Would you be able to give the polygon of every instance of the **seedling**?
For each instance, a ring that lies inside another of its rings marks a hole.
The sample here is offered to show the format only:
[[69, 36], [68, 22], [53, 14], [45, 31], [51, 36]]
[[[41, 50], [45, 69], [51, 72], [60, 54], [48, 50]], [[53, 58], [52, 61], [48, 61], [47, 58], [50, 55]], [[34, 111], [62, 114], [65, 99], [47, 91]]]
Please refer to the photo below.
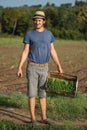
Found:
[[71, 96], [75, 96], [76, 95], [77, 87], [77, 76], [73, 76], [68, 74], [60, 74], [51, 72], [49, 77], [48, 78], [47, 86], [46, 91], [50, 93], [60, 94], [61, 96], [61, 94], [64, 95]]

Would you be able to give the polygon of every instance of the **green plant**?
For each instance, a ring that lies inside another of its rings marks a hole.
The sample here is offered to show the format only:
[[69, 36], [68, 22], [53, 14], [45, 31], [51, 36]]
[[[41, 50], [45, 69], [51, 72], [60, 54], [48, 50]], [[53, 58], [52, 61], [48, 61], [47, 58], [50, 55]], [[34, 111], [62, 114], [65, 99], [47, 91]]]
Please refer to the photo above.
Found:
[[66, 80], [55, 78], [50, 78], [52, 77], [48, 78], [47, 87], [47, 91], [50, 92], [57, 93], [66, 92], [71, 93], [75, 92], [76, 88], [76, 82], [73, 80]]

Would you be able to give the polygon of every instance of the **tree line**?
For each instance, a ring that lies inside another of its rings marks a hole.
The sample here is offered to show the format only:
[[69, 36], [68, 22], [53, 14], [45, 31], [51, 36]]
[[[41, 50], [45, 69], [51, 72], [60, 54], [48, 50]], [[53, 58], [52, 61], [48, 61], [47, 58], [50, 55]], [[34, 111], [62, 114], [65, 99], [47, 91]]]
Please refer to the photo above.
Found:
[[35, 12], [35, 11], [39, 10], [43, 10], [45, 12], [46, 16], [46, 25], [45, 25], [47, 29], [50, 29], [53, 33], [55, 37], [62, 39], [71, 39], [75, 40], [79, 39], [83, 39], [87, 40], [87, 5], [81, 6], [76, 5], [72, 6], [56, 6], [53, 4], [50, 5], [48, 2], [46, 5], [42, 7], [41, 5], [33, 6], [29, 6], [25, 5], [21, 7], [12, 7], [14, 8], [9, 7], [5, 8], [1, 6], [0, 7], [0, 32], [1, 34], [4, 33], [16, 35], [23, 36], [24, 34], [27, 30], [31, 30], [33, 27], [33, 23], [32, 18]]

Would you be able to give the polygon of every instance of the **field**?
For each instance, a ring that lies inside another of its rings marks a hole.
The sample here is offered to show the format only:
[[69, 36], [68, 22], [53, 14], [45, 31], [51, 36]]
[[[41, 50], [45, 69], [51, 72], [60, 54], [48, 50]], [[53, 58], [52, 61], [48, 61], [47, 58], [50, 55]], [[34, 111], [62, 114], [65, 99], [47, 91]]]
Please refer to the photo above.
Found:
[[[24, 65], [23, 72], [24, 70], [24, 75], [22, 79], [19, 79], [17, 76], [17, 69], [18, 63], [22, 49], [23, 45], [22, 42], [22, 38], [17, 37], [15, 38], [0, 38], [0, 94], [7, 94], [15, 92], [20, 94], [21, 93], [26, 93], [26, 85], [25, 70], [26, 62]], [[87, 42], [85, 41], [72, 41], [56, 40], [55, 45], [56, 50], [60, 60], [64, 73], [68, 73], [74, 75], [76, 75], [78, 78], [78, 92], [82, 92], [83, 94], [83, 95], [87, 96]], [[10, 107], [11, 108], [6, 108], [6, 106], [0, 106], [0, 110], [2, 110], [6, 112], [6, 114], [1, 114], [0, 117], [2, 119], [6, 119], [4, 118], [10, 119], [11, 119], [11, 118], [8, 113], [8, 111], [14, 112], [12, 111], [14, 111], [18, 113], [21, 112], [19, 113], [27, 114], [27, 112], [25, 113], [21, 108], [21, 110], [16, 108], [14, 109]], [[57, 71], [57, 69], [52, 59], [50, 59], [49, 66], [49, 72], [52, 71]], [[14, 119], [12, 118], [12, 120], [14, 120], [18, 121], [18, 119]], [[7, 110], [7, 111], [4, 110], [8, 109]], [[87, 119], [86, 122], [87, 124]], [[61, 125], [61, 122], [60, 123]]]

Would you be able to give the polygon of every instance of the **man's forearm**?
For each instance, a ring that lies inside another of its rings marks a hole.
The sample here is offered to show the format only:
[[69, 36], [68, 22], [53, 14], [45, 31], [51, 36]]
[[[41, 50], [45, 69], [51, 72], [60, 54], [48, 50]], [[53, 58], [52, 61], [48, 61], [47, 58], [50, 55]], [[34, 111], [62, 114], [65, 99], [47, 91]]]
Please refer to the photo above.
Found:
[[27, 44], [25, 44], [21, 55], [20, 61], [18, 67], [20, 69], [21, 69], [23, 65], [27, 58], [29, 51], [29, 45]]
[[53, 60], [57, 66], [58, 71], [62, 73], [63, 73], [63, 71], [58, 57], [55, 49], [52, 43], [51, 48], [51, 56]]
[[57, 67], [61, 67], [57, 54], [55, 50], [54, 50], [51, 52], [51, 56], [53, 60], [57, 66]]
[[24, 51], [21, 56], [20, 61], [18, 67], [19, 69], [22, 68], [23, 65], [27, 58], [27, 53], [26, 55]]

